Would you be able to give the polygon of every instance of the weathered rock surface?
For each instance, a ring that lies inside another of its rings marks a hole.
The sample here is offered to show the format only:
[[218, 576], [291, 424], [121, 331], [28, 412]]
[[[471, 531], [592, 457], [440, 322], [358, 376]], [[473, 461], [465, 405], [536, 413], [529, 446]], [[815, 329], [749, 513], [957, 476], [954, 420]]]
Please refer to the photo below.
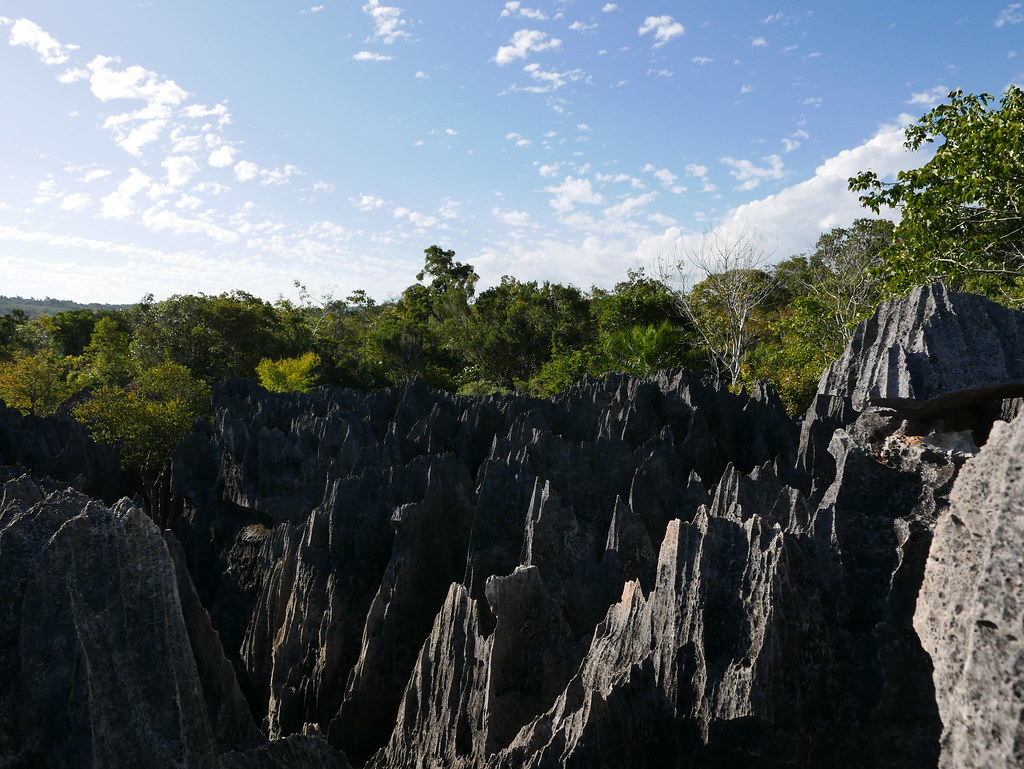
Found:
[[[243, 751], [229, 766], [275, 766], [260, 756], [274, 750], [255, 726], [220, 647], [205, 611], [197, 604], [187, 573], [178, 571], [162, 535], [147, 516], [124, 500], [110, 509], [70, 489], [48, 492], [27, 475], [4, 483], [0, 503], [0, 661], [5, 683], [0, 690], [0, 759], [10, 767], [182, 767], [217, 766], [221, 752]], [[334, 759], [330, 766], [346, 766], [340, 755], [321, 741], [305, 751]], [[258, 747], [262, 755], [252, 756], [244, 751]]]
[[861, 323], [842, 357], [823, 374], [818, 392], [848, 398], [859, 412], [870, 406], [888, 407], [912, 417], [943, 413], [949, 414], [1004, 398], [1024, 396], [1024, 312], [1003, 307], [979, 296], [949, 292], [941, 283], [916, 288], [908, 297], [884, 303], [871, 319]]
[[939, 517], [913, 624], [933, 662], [938, 707], [943, 723], [941, 767], [1007, 767], [1024, 765], [1024, 547], [1024, 420], [1017, 418], [1013, 423], [996, 425], [984, 450], [967, 464], [956, 485], [949, 508]]
[[[584, 381], [550, 402], [516, 396], [469, 398], [434, 392], [420, 384], [368, 393], [322, 388], [310, 394], [273, 395], [247, 381], [228, 382], [215, 393], [215, 417], [180, 445], [172, 470], [178, 520], [162, 534], [126, 502], [107, 509], [54, 483], [0, 467], [0, 664], [14, 673], [0, 689], [0, 765], [127, 766], [130, 751], [152, 750], [152, 766], [265, 767], [313, 766], [393, 768], [906, 767], [1014, 765], [1021, 762], [1022, 513], [1024, 426], [991, 427], [1020, 413], [1024, 365], [1022, 314], [933, 286], [881, 308], [828, 373], [802, 423], [788, 418], [769, 387], [739, 396], [698, 375], [672, 370], [643, 381], [620, 376]], [[0, 440], [4, 461], [21, 455]], [[58, 461], [49, 476], [67, 480]]]

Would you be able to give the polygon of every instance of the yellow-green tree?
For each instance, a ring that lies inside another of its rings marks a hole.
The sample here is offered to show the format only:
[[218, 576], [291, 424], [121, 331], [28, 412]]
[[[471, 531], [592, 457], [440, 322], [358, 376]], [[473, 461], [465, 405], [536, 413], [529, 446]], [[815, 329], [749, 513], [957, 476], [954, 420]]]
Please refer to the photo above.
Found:
[[274, 360], [267, 358], [261, 360], [256, 369], [260, 384], [265, 388], [273, 392], [307, 392], [315, 386], [318, 378], [316, 370], [321, 363], [320, 356], [313, 352], [308, 352], [301, 356]]
[[77, 405], [73, 411], [75, 418], [86, 425], [93, 438], [99, 442], [114, 445], [119, 449], [123, 466], [141, 472], [144, 478], [155, 474], [169, 458], [175, 447], [189, 433], [194, 419], [205, 414], [209, 410], [210, 389], [205, 383], [193, 376], [187, 368], [179, 364], [164, 362], [145, 371], [129, 386], [105, 385], [96, 389], [88, 400]]
[[22, 356], [10, 361], [0, 361], [0, 398], [9, 406], [19, 409], [24, 413], [39, 416], [48, 416], [80, 387], [66, 359], [60, 359], [43, 352]]

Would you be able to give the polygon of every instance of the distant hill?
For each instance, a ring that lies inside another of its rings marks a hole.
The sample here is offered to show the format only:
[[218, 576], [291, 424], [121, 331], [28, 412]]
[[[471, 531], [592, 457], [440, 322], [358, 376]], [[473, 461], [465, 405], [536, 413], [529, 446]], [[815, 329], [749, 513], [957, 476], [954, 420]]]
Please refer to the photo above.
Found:
[[31, 318], [52, 315], [63, 312], [77, 309], [110, 310], [124, 309], [130, 305], [122, 305], [95, 303], [84, 304], [69, 300], [54, 299], [49, 297], [42, 299], [0, 296], [0, 316], [5, 315], [15, 309], [21, 309]]

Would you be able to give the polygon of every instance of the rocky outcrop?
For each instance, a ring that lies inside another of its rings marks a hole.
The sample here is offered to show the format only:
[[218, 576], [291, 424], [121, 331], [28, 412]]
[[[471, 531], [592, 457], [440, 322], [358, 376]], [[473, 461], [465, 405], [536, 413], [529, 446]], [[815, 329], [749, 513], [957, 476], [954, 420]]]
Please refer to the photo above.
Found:
[[[3, 484], [0, 511], [0, 661], [5, 681], [0, 691], [0, 751], [5, 767], [112, 767], [121, 766], [182, 767], [219, 766], [220, 753], [235, 752], [225, 766], [276, 766], [265, 758], [279, 748], [270, 747], [251, 719], [206, 613], [196, 601], [187, 574], [179, 571], [163, 537], [147, 515], [124, 500], [110, 509], [72, 490], [47, 490], [26, 475]], [[341, 756], [321, 741], [304, 752], [332, 759], [323, 766], [347, 766]]]
[[501, 768], [536, 767], [891, 767], [980, 766], [1021, 762], [1019, 569], [1022, 423], [992, 427], [1019, 414], [1022, 390], [1021, 314], [932, 285], [882, 307], [822, 380], [816, 400], [800, 423], [787, 417], [770, 387], [736, 395], [708, 378], [676, 370], [643, 380], [619, 376], [584, 381], [551, 401], [516, 396], [460, 397], [432, 391], [420, 383], [368, 393], [326, 388], [307, 394], [271, 395], [250, 382], [231, 381], [215, 392], [215, 416], [178, 447], [172, 470], [178, 520], [162, 534], [126, 501], [109, 508], [9, 468], [0, 515], [0, 660], [14, 675], [0, 690], [0, 763], [30, 765], [52, 743], [55, 765], [115, 765], [132, 751], [153, 750], [153, 764], [220, 767], [321, 766]]
[[537, 660], [519, 665], [487, 700], [494, 721], [480, 744], [481, 757], [495, 751], [551, 702], [580, 665], [595, 628], [628, 579], [639, 579], [649, 589], [654, 582], [657, 548], [671, 519], [692, 517], [726, 468], [752, 469], [775, 458], [791, 465], [797, 431], [769, 389], [737, 396], [701, 378], [677, 370], [647, 381], [616, 377], [584, 383], [551, 402], [512, 397], [460, 398], [430, 391], [418, 383], [401, 390], [360, 393], [325, 389], [299, 397], [273, 396], [246, 382], [230, 383], [217, 394], [217, 418], [207, 431], [193, 435], [177, 454], [175, 484], [188, 501], [175, 530], [190, 558], [190, 568], [257, 714], [273, 737], [296, 732], [314, 722], [356, 762], [364, 762], [389, 743], [438, 613], [452, 600], [451, 584], [464, 584], [467, 600], [480, 607], [476, 625], [487, 638], [513, 632], [496, 617], [495, 600], [511, 612], [507, 583], [523, 567], [546, 622], [524, 641], [492, 647], [508, 666], [521, 655]]
[[936, 527], [914, 623], [923, 645], [933, 661], [938, 708], [943, 722], [941, 767], [1024, 766], [1024, 561], [1020, 555], [1024, 550], [1024, 421], [1018, 418], [1011, 424], [999, 423], [984, 450], [966, 466], [956, 485], [949, 508], [942, 514]]
[[862, 411], [869, 406], [882, 406], [909, 416], [950, 415], [1007, 398], [1024, 396], [1024, 313], [1001, 306], [979, 296], [949, 292], [941, 283], [916, 288], [908, 297], [883, 303], [872, 318], [861, 323], [841, 358], [825, 372], [819, 386], [819, 393], [849, 398], [856, 409]]
[[[122, 494], [122, 484], [119, 459], [116, 450], [93, 442], [82, 425], [69, 419], [43, 418], [23, 414], [0, 401], [0, 467], [20, 467], [40, 478], [48, 478], [60, 482], [62, 487], [70, 486], [108, 504], [113, 504]], [[21, 470], [4, 470], [6, 476], [19, 475]]]

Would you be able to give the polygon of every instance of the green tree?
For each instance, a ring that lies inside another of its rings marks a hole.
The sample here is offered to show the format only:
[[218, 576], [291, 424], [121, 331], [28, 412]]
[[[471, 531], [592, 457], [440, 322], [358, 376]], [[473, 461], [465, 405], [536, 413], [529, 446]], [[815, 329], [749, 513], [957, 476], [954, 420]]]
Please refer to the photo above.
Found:
[[618, 370], [636, 376], [647, 377], [661, 369], [670, 367], [678, 362], [683, 346], [681, 329], [663, 320], [659, 325], [634, 326], [616, 331], [605, 339], [605, 349]]
[[884, 277], [890, 294], [903, 293], [916, 285], [942, 278], [954, 287], [991, 293], [1019, 293], [1024, 267], [1024, 218], [1020, 207], [1024, 188], [1024, 90], [1011, 84], [997, 104], [991, 94], [972, 95], [958, 90], [948, 93], [949, 102], [936, 107], [907, 129], [905, 146], [914, 152], [929, 144], [938, 143], [933, 156], [921, 168], [900, 172], [895, 182], [883, 182], [874, 171], [866, 171], [850, 179], [850, 189], [861, 193], [860, 202], [877, 214], [884, 205], [899, 209], [902, 215], [892, 246], [885, 251]]
[[95, 384], [111, 384], [124, 385], [130, 381], [134, 373], [134, 364], [130, 353], [132, 337], [130, 332], [112, 317], [101, 317], [94, 327], [89, 341], [81, 353], [88, 379]]
[[321, 364], [320, 356], [313, 352], [307, 352], [303, 356], [273, 360], [264, 357], [257, 366], [257, 373], [261, 386], [273, 392], [307, 392], [315, 386], [318, 378], [316, 372], [317, 367]]
[[302, 353], [309, 348], [296, 349], [295, 341], [279, 314], [271, 304], [244, 292], [236, 291], [215, 296], [199, 295], [174, 296], [160, 303], [142, 303], [136, 307], [134, 323], [135, 327], [132, 349], [133, 356], [141, 366], [154, 366], [169, 360], [184, 366], [206, 382], [218, 382], [233, 377], [254, 377], [257, 364], [263, 357], [279, 358]]
[[146, 370], [129, 386], [104, 385], [95, 389], [89, 399], [74, 407], [73, 414], [77, 420], [85, 424], [94, 440], [118, 447], [124, 467], [140, 472], [145, 480], [153, 479], [169, 459], [175, 447], [190, 432], [194, 420], [209, 411], [210, 388], [183, 366], [172, 362], [164, 362]]
[[16, 356], [21, 346], [19, 338], [19, 330], [28, 322], [28, 317], [23, 310], [16, 308], [0, 317], [0, 360], [9, 360]]
[[38, 416], [49, 416], [62, 403], [79, 389], [80, 385], [71, 366], [71, 358], [58, 358], [46, 352], [20, 356], [13, 360], [0, 362], [0, 397], [7, 405], [18, 409], [27, 414]]

